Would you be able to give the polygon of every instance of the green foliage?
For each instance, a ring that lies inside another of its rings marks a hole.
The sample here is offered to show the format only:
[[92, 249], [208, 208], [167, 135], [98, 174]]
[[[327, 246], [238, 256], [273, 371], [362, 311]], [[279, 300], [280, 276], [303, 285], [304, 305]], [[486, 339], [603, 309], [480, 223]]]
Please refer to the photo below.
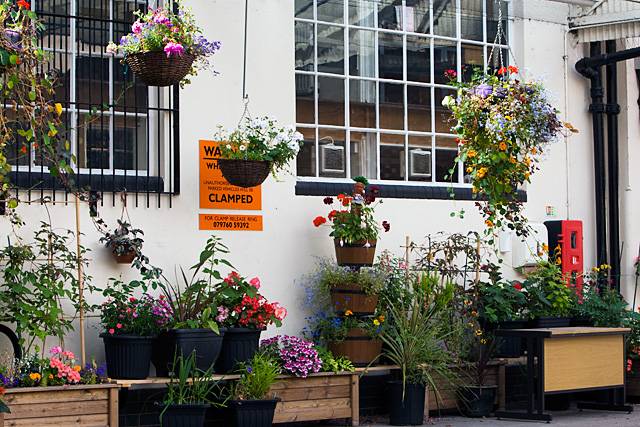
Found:
[[[130, 253], [135, 253], [138, 259], [142, 254], [143, 239], [139, 236], [145, 235], [141, 229], [133, 228], [130, 223], [119, 219], [117, 228], [112, 232], [108, 231], [101, 227], [100, 230], [103, 234], [99, 241], [112, 251], [114, 255], [119, 256], [126, 255]], [[95, 223], [101, 226], [104, 226], [104, 222], [100, 219]]]
[[348, 267], [341, 267], [331, 263], [322, 263], [320, 266], [320, 271], [319, 286], [324, 290], [328, 291], [338, 286], [349, 285], [355, 285], [361, 287], [364, 292], [368, 295], [378, 295], [383, 289], [385, 284], [385, 280], [384, 276], [374, 269], [363, 268], [358, 271]]
[[577, 314], [592, 320], [595, 326], [600, 327], [621, 327], [625, 321], [627, 314], [627, 303], [617, 290], [606, 286], [602, 289], [598, 288], [597, 283], [587, 283], [583, 288], [581, 303], [577, 303]]
[[628, 311], [624, 322], [624, 326], [630, 328], [630, 333], [626, 336], [627, 358], [628, 356], [627, 365], [627, 371], [635, 373], [640, 372], [640, 313], [631, 311]]
[[275, 382], [280, 372], [277, 361], [272, 356], [258, 351], [248, 363], [243, 364], [239, 370], [240, 378], [232, 388], [232, 398], [238, 400], [259, 400], [266, 399], [270, 388]]
[[521, 283], [517, 282], [510, 282], [503, 279], [500, 272], [500, 266], [489, 264], [487, 268], [489, 271], [490, 280], [478, 283], [478, 289], [480, 301], [478, 309], [484, 319], [490, 323], [495, 324], [502, 321], [516, 320], [524, 318], [527, 305], [527, 291], [523, 291], [523, 287]]
[[336, 357], [330, 350], [323, 346], [317, 345], [314, 347], [318, 354], [318, 356], [322, 362], [322, 372], [332, 372], [336, 373], [343, 372], [354, 372], [355, 368], [352, 362], [347, 358], [343, 356]]
[[333, 341], [342, 341], [346, 339], [350, 331], [356, 329], [360, 329], [367, 335], [372, 338], [378, 338], [385, 333], [386, 325], [386, 319], [384, 315], [370, 316], [363, 316], [357, 317], [348, 311], [346, 317], [333, 315], [321, 317], [309, 325], [312, 331], [313, 338], [322, 343], [327, 343]]
[[[29, 352], [33, 347], [36, 340], [40, 341], [40, 348], [44, 350], [47, 337], [52, 336], [62, 339], [66, 333], [72, 330], [72, 317], [65, 316], [62, 306], [62, 301], [70, 301], [75, 315], [81, 307], [89, 309], [85, 302], [79, 300], [77, 273], [79, 261], [85, 269], [87, 265], [85, 257], [88, 250], [81, 246], [79, 254], [70, 248], [76, 248], [75, 234], [67, 229], [59, 233], [46, 223], [42, 222], [34, 234], [33, 241], [26, 243], [19, 240], [0, 249], [0, 263], [2, 270], [0, 289], [0, 310], [2, 321], [15, 323], [16, 331], [25, 352]], [[94, 291], [90, 276], [84, 276], [85, 291]]]
[[553, 262], [545, 260], [540, 260], [537, 265], [534, 271], [528, 274], [523, 284], [524, 289], [528, 292], [528, 302], [529, 314], [531, 318], [544, 317], [563, 317], [570, 316], [574, 310], [575, 306], [575, 293], [573, 289], [568, 287], [559, 265]]

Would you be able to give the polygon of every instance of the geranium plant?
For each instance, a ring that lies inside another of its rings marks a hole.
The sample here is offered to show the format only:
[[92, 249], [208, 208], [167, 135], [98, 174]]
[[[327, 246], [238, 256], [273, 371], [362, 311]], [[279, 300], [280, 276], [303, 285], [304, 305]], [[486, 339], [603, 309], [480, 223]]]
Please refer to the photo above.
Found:
[[261, 285], [259, 278], [255, 277], [248, 281], [233, 270], [221, 283], [217, 292], [217, 313], [215, 319], [220, 325], [232, 327], [241, 327], [259, 329], [265, 329], [270, 323], [280, 327], [288, 311], [277, 302], [270, 303], [258, 291]]
[[271, 171], [274, 175], [279, 171], [285, 168], [297, 155], [303, 142], [303, 136], [292, 126], [283, 127], [272, 117], [265, 116], [255, 118], [245, 117], [235, 130], [225, 130], [220, 126], [215, 135], [215, 139], [220, 142], [220, 154], [222, 159], [261, 161], [269, 162], [271, 166]]
[[[374, 186], [369, 186], [366, 178], [358, 177], [354, 179], [356, 183], [353, 195], [340, 194], [336, 197], [337, 206], [333, 197], [325, 197], [323, 201], [331, 209], [327, 216], [317, 216], [313, 221], [314, 226], [319, 227], [328, 223], [332, 229], [330, 236], [342, 243], [348, 245], [362, 243], [366, 246], [375, 243], [379, 235], [380, 227], [374, 217], [375, 208], [383, 201], [377, 199], [378, 189]], [[390, 230], [390, 225], [386, 220], [380, 224], [386, 233]]]
[[[457, 82], [455, 72], [447, 72], [452, 84], [458, 88], [456, 96], [448, 96], [443, 99], [443, 105], [451, 110], [454, 124], [452, 131], [458, 136], [459, 152], [456, 161], [464, 163], [465, 171], [472, 182], [474, 194], [483, 199], [477, 204], [491, 235], [494, 228], [506, 227], [515, 231], [519, 235], [528, 235], [527, 220], [522, 213], [523, 206], [517, 195], [517, 190], [530, 180], [531, 175], [539, 168], [539, 164], [550, 143], [557, 139], [563, 129], [575, 130], [570, 124], [561, 122], [557, 111], [550, 103], [544, 87], [540, 82], [526, 82], [518, 77], [518, 69], [513, 66], [500, 68], [495, 74], [475, 73], [470, 82]], [[453, 168], [449, 175], [455, 174]]]
[[109, 335], [126, 335], [149, 336], [157, 335], [165, 326], [171, 322], [172, 316], [171, 308], [166, 299], [162, 294], [158, 299], [148, 294], [145, 294], [139, 298], [132, 296], [125, 298], [109, 298], [102, 304], [101, 311], [101, 322], [104, 329]]
[[[209, 58], [221, 48], [221, 41], [208, 41], [202, 34], [202, 30], [196, 23], [195, 18], [190, 9], [185, 7], [182, 1], [177, 1], [169, 4], [162, 8], [149, 8], [147, 12], [138, 11], [134, 12], [137, 19], [131, 27], [131, 32], [120, 39], [119, 44], [110, 41], [107, 47], [108, 53], [115, 53], [122, 52], [126, 56], [154, 52], [162, 52], [168, 57], [181, 57], [186, 55], [194, 59], [189, 72], [180, 82], [181, 87], [190, 82], [189, 78], [197, 75], [199, 70], [212, 69]], [[172, 10], [175, 3], [177, 11]]]
[[311, 373], [316, 373], [321, 371], [322, 367], [322, 362], [315, 348], [314, 343], [294, 336], [279, 335], [272, 338], [266, 339], [261, 342], [260, 349], [261, 351], [277, 360], [282, 370], [287, 373], [295, 376], [305, 378]]

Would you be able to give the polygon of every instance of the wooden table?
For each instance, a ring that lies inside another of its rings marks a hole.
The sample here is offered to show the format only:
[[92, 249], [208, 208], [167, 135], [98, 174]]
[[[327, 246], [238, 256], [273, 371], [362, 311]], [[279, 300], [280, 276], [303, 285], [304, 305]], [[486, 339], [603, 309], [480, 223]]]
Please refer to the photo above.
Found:
[[578, 391], [607, 390], [608, 399], [607, 403], [579, 403], [579, 408], [624, 411], [631, 412], [634, 408], [625, 404], [625, 370], [626, 364], [624, 335], [631, 330], [627, 328], [565, 327], [563, 328], [552, 328], [497, 330], [496, 336], [522, 337], [526, 344], [527, 354], [526, 358], [527, 370], [527, 405], [526, 412], [507, 411], [496, 411], [497, 418], [513, 418], [545, 421], [550, 422], [552, 418], [544, 409], [544, 397], [548, 395]]

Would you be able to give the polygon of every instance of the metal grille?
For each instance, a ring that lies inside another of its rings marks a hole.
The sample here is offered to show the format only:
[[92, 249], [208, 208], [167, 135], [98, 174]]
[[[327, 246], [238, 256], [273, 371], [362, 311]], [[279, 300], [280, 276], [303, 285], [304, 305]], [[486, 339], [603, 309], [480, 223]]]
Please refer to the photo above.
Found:
[[[171, 206], [171, 196], [180, 192], [179, 147], [179, 90], [177, 86], [168, 88], [148, 87], [137, 80], [121, 59], [106, 52], [106, 45], [111, 40], [116, 42], [129, 31], [135, 19], [134, 11], [158, 6], [156, 1], [142, 0], [35, 0], [31, 5], [45, 25], [45, 29], [41, 34], [41, 46], [49, 55], [48, 71], [56, 72], [58, 82], [55, 97], [64, 107], [63, 116], [71, 149], [77, 157], [75, 183], [81, 189], [91, 190], [100, 194], [102, 203], [109, 200], [114, 204], [118, 193], [125, 192], [134, 199], [135, 204], [160, 205], [166, 195]], [[48, 173], [46, 168], [38, 159], [34, 149], [14, 165], [13, 182], [27, 191], [30, 200], [37, 191], [42, 199], [47, 194], [54, 199], [68, 196]], [[16, 155], [20, 144], [16, 144]]]

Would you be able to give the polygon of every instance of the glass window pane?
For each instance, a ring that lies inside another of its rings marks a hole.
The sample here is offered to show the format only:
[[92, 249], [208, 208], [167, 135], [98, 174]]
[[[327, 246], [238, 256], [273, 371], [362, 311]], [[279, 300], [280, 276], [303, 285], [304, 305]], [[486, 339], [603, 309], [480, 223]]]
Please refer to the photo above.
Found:
[[343, 13], [344, 14], [344, 0], [317, 0], [317, 17], [318, 21], [323, 21], [337, 23], [344, 23]]
[[350, 75], [375, 78], [375, 31], [357, 30], [350, 30], [349, 53], [349, 61]]
[[103, 58], [88, 56], [77, 56], [76, 61], [76, 101], [78, 108], [89, 110], [94, 107], [100, 108], [104, 103], [109, 104], [109, 71], [110, 61], [108, 57]]
[[[439, 182], [450, 182], [452, 175], [453, 179], [453, 182], [457, 183], [458, 181], [457, 163], [454, 161], [458, 154], [457, 145], [454, 137], [436, 136], [436, 172], [435, 179]], [[450, 169], [453, 169], [453, 174], [450, 173]]]
[[376, 133], [372, 132], [350, 132], [350, 159], [351, 177], [363, 176], [370, 179], [377, 179], [377, 148]]
[[493, 46], [487, 45], [487, 72], [490, 73], [495, 72], [502, 66], [508, 66], [510, 62], [510, 58], [508, 49], [493, 48]]
[[317, 68], [319, 72], [333, 73], [338, 74], [344, 74], [344, 29], [340, 27], [318, 24], [318, 61]]
[[426, 33], [430, 33], [430, 25], [429, 2], [422, 0], [406, 0], [405, 17], [405, 30], [411, 32]]
[[109, 135], [109, 117], [102, 116], [99, 120], [94, 120], [86, 126], [80, 127], [78, 133], [78, 161], [81, 168], [105, 169], [109, 169], [110, 165], [110, 161], [109, 144], [110, 140]]
[[435, 117], [435, 132], [442, 133], [450, 133], [452, 125], [451, 118], [451, 111], [443, 106], [442, 105], [442, 101], [445, 96], [456, 96], [456, 92], [454, 89], [438, 88], [434, 89], [435, 97], [434, 95]]
[[346, 170], [345, 134], [345, 130], [325, 129], [320, 128], [319, 133], [320, 171], [320, 177], [346, 178]]
[[146, 170], [148, 166], [147, 163], [147, 122], [146, 118], [131, 116], [117, 116], [114, 118], [113, 153], [113, 166], [115, 169], [128, 170]]
[[136, 79], [131, 71], [127, 71], [127, 67], [118, 60], [113, 60], [113, 68], [114, 88], [113, 86], [115, 110], [118, 111], [137, 112], [146, 114], [149, 103], [149, 90], [147, 85]]
[[295, 70], [314, 71], [314, 25], [310, 23], [304, 22], [296, 21], [295, 26]]
[[484, 66], [483, 50], [483, 46], [467, 44], [461, 44], [462, 77], [463, 81], [470, 81], [473, 75], [476, 70], [482, 71]]
[[352, 25], [367, 27], [374, 27], [375, 25], [374, 16], [376, 12], [376, 7], [377, 3], [375, 1], [367, 0], [349, 0], [349, 23]]
[[315, 123], [315, 103], [314, 96], [315, 92], [314, 87], [314, 76], [310, 75], [306, 75], [296, 74], [295, 78], [296, 82], [296, 121], [299, 123]]
[[298, 128], [297, 130], [304, 136], [304, 143], [299, 152], [296, 160], [297, 174], [299, 176], [316, 176], [316, 158], [315, 135], [315, 129], [307, 128]]
[[404, 92], [403, 85], [399, 84], [385, 83], [380, 83], [380, 104], [379, 108], [380, 112], [380, 128], [387, 129], [396, 129], [400, 130], [404, 129], [404, 118], [405, 114], [404, 107]]
[[431, 131], [431, 88], [427, 87], [411, 86], [407, 86], [408, 125], [410, 130], [415, 131]]
[[428, 182], [432, 181], [432, 171], [433, 167], [432, 162], [432, 136], [419, 136], [409, 135], [409, 181], [421, 181]]
[[439, 40], [434, 40], [434, 79], [436, 83], [448, 83], [448, 79], [444, 76], [444, 72], [450, 69], [457, 70], [457, 50], [455, 42]]
[[456, 0], [433, 0], [433, 16], [434, 34], [449, 37], [456, 37], [457, 34], [456, 29]]
[[379, 33], [378, 49], [379, 53], [379, 77], [385, 79], [390, 79], [403, 80], [403, 41], [401, 35], [383, 33]]
[[486, 14], [487, 18], [487, 43], [494, 43], [496, 38], [499, 18], [499, 4], [502, 8], [502, 28], [503, 32], [502, 37], [502, 44], [507, 44], [508, 38], [508, 26], [507, 17], [508, 7], [506, 2], [487, 1], [486, 6], [487, 10]]
[[[483, 21], [482, 17], [483, 13], [483, 0], [467, 0], [462, 3], [463, 5], [460, 12], [461, 18], [461, 38], [470, 40], [483, 41]], [[493, 3], [489, 0], [488, 3]]]
[[104, 54], [104, 48], [110, 40], [109, 35], [109, 26], [110, 8], [108, 0], [77, 0], [77, 16], [92, 19], [76, 19], [76, 25], [77, 47], [80, 52], [91, 52], [98, 55]]
[[422, 37], [412, 36], [407, 36], [407, 80], [419, 82], [430, 82], [430, 39]]
[[318, 77], [318, 121], [320, 124], [337, 125], [344, 125], [345, 108], [344, 105], [344, 80], [335, 78], [325, 77]]
[[388, 134], [380, 134], [380, 178], [383, 180], [404, 180], [405, 172], [405, 151], [404, 149], [405, 139], [404, 135]]
[[295, 17], [309, 19], [313, 19], [313, 0], [295, 0]]
[[402, 28], [402, 0], [379, 0], [376, 2], [378, 5], [378, 27], [386, 29], [401, 30]]
[[349, 84], [350, 106], [350, 124], [353, 127], [368, 128], [376, 128], [376, 84], [374, 81], [356, 80], [350, 80]]

